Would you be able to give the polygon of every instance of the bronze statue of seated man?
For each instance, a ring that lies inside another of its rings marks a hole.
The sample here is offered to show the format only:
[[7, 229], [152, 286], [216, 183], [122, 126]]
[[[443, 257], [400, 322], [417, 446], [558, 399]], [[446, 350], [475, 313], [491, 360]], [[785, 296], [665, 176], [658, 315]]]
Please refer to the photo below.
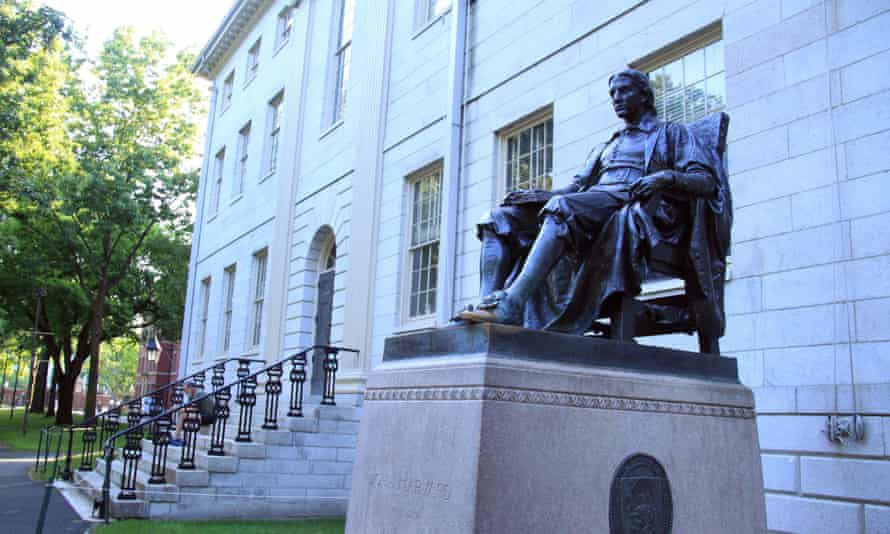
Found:
[[[614, 111], [625, 123], [623, 128], [592, 150], [584, 166], [567, 187], [551, 191], [516, 191], [507, 195], [502, 203], [477, 225], [481, 242], [481, 302], [459, 314], [459, 319], [520, 325], [576, 333], [586, 332], [613, 296], [625, 293], [636, 295], [646, 271], [645, 252], [660, 241], [672, 242], [707, 239], [710, 227], [727, 228], [728, 192], [726, 181], [719, 176], [716, 154], [704, 148], [683, 124], [657, 120], [653, 93], [647, 75], [629, 67], [609, 77], [609, 90]], [[658, 191], [691, 201], [677, 203], [663, 202], [654, 218], [640, 204]], [[694, 267], [703, 287], [712, 281], [710, 269]], [[689, 232], [694, 223], [704, 225], [701, 232]], [[716, 261], [725, 261], [725, 251], [712, 255]], [[714, 248], [699, 242], [706, 254]], [[704, 208], [696, 210], [698, 198], [704, 201]], [[569, 268], [559, 267], [569, 259]]]

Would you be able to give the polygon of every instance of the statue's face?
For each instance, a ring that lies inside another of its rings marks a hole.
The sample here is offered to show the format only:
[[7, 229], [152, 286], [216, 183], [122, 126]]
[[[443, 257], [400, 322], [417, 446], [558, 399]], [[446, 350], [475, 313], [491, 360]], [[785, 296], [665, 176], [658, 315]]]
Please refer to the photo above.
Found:
[[623, 120], [635, 120], [639, 118], [645, 108], [646, 100], [646, 95], [631, 80], [624, 76], [618, 76], [611, 81], [610, 88], [610, 94], [614, 110], [617, 116]]

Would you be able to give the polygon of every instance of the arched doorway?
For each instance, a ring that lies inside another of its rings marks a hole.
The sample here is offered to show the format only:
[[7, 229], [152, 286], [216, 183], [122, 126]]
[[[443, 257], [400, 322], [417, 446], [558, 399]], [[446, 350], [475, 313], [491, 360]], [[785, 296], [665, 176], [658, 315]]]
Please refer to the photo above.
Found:
[[[313, 345], [329, 345], [331, 340], [331, 329], [337, 253], [336, 246], [336, 240], [331, 234], [319, 258], [318, 276], [316, 290], [315, 332], [313, 341]], [[312, 395], [321, 395], [323, 391], [323, 379], [324, 375], [323, 360], [326, 354], [322, 351], [316, 349], [312, 356], [312, 368], [310, 383], [310, 390]]]

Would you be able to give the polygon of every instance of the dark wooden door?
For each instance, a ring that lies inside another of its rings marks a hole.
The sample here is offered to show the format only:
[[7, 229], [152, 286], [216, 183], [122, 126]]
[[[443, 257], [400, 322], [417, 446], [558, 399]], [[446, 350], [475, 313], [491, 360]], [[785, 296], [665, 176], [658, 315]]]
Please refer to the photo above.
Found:
[[[314, 345], [330, 345], [331, 326], [334, 286], [334, 270], [329, 270], [319, 275], [317, 290], [317, 307], [315, 321], [315, 330]], [[323, 360], [326, 354], [322, 351], [316, 350], [313, 355], [312, 360], [311, 393], [315, 395], [321, 395], [323, 391]]]

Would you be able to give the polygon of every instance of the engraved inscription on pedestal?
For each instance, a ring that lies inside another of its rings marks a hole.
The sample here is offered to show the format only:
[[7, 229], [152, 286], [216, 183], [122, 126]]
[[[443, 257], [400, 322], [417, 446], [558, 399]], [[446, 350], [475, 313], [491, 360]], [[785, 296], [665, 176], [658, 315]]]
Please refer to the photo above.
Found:
[[647, 455], [640, 454], [629, 457], [621, 464], [612, 482], [609, 507], [610, 534], [670, 534], [673, 520], [673, 507], [670, 486], [664, 469], [658, 461]]

